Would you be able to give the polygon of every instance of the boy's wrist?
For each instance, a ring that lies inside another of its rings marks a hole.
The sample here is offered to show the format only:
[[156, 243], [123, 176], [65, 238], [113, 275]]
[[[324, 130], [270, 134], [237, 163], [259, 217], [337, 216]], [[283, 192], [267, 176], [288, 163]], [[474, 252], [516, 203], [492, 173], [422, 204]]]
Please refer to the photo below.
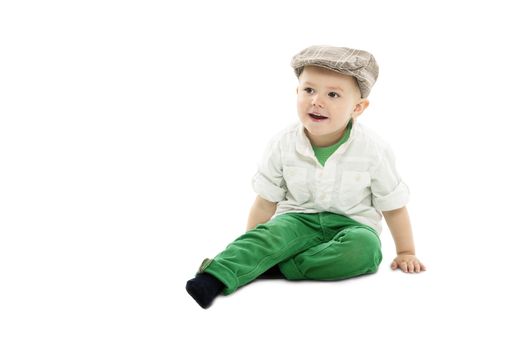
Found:
[[416, 255], [414, 250], [403, 250], [405, 251], [401, 251], [397, 252], [397, 255]]

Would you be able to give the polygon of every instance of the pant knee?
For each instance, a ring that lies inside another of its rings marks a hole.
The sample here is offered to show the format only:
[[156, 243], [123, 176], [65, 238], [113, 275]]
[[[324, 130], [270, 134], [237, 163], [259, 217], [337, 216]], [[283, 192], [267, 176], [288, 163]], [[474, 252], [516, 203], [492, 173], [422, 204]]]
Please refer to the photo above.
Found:
[[342, 254], [344, 254], [344, 259], [355, 265], [360, 264], [372, 272], [376, 272], [382, 260], [381, 245], [379, 238], [375, 233], [365, 228], [355, 228], [342, 232], [341, 236], [338, 238], [345, 247]]

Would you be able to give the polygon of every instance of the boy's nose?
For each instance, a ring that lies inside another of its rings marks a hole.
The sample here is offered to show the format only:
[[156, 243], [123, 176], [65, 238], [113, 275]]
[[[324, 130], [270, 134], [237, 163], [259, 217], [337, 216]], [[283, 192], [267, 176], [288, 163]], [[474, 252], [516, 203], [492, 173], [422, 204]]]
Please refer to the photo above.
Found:
[[319, 95], [316, 95], [312, 97], [312, 105], [316, 105], [320, 107], [323, 107], [323, 102], [319, 97]]

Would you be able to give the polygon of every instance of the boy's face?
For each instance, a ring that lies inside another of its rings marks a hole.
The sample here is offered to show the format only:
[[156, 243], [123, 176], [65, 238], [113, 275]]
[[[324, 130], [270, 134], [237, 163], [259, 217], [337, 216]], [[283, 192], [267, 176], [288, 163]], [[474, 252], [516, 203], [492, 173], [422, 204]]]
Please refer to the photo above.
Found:
[[[300, 120], [310, 141], [317, 146], [324, 147], [337, 143], [344, 133], [351, 118], [355, 118], [363, 112], [368, 105], [368, 100], [362, 98], [355, 78], [320, 67], [314, 66], [305, 66], [299, 78], [299, 85], [297, 89], [297, 107]], [[321, 115], [326, 118], [316, 118], [313, 114]]]

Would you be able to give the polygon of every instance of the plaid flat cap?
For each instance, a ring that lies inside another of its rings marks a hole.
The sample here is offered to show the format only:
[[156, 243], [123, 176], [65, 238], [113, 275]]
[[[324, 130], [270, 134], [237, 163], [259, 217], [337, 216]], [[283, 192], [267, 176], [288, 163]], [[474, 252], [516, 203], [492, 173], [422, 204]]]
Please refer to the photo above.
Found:
[[357, 79], [362, 98], [366, 98], [369, 94], [378, 76], [379, 68], [373, 55], [368, 52], [361, 50], [342, 47], [338, 47], [323, 45], [315, 45], [304, 49], [293, 57], [291, 64], [298, 78], [303, 70], [304, 66], [311, 65], [322, 67], [343, 74], [353, 76]]

